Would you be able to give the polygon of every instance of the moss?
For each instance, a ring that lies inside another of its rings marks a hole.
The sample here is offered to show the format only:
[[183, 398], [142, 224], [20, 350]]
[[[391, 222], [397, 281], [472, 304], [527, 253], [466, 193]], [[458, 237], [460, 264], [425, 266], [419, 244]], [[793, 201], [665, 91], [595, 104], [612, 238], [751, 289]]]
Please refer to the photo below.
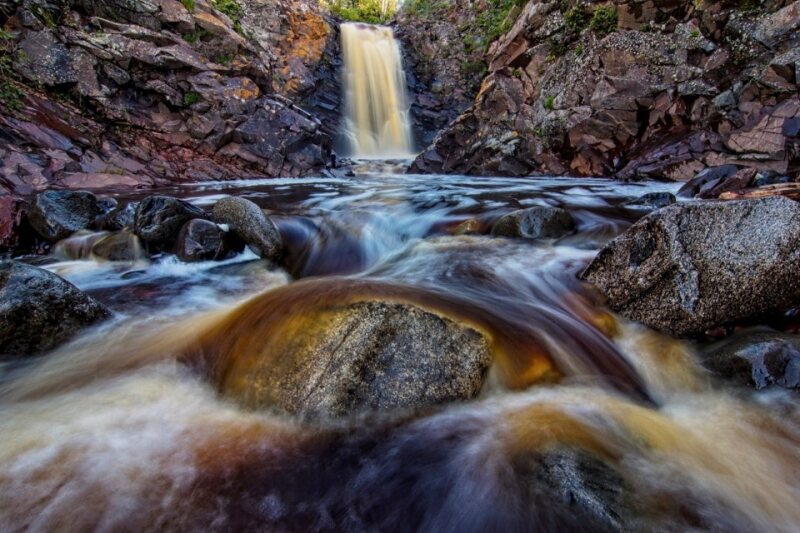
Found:
[[546, 110], [550, 111], [554, 109], [555, 97], [556, 96], [550, 95], [546, 97], [545, 98], [543, 102], [543, 106]]
[[579, 4], [566, 11], [564, 15], [565, 24], [568, 30], [574, 33], [581, 33], [589, 24], [592, 18], [592, 16], [584, 4]]
[[478, 76], [482, 78], [486, 72], [487, 69], [485, 64], [481, 61], [467, 61], [462, 64], [461, 71], [466, 76]]
[[182, 5], [188, 10], [186, 11], [192, 12], [195, 10], [196, 4], [196, 0], [181, 0]]
[[592, 31], [599, 35], [606, 35], [616, 31], [618, 22], [618, 17], [615, 9], [610, 7], [600, 7], [594, 11], [589, 25]]
[[201, 98], [200, 94], [191, 90], [190, 92], [185, 93], [183, 100], [184, 106], [188, 107], [193, 105], [199, 102]]
[[183, 39], [190, 44], [199, 41], [209, 33], [202, 28], [198, 27], [193, 32], [183, 35]]
[[690, 37], [694, 39], [696, 39], [700, 37], [701, 33], [699, 29], [695, 29], [690, 32]]
[[234, 58], [234, 54], [221, 54], [212, 59], [215, 63], [226, 66], [230, 65]]
[[235, 25], [240, 22], [244, 15], [244, 11], [241, 5], [235, 0], [211, 0], [212, 5], [219, 11], [229, 17], [234, 24]]
[[584, 53], [584, 48], [582, 44], [578, 44], [575, 49], [575, 51], [578, 56], [582, 56]]
[[10, 110], [20, 110], [25, 93], [14, 80], [13, 59], [14, 49], [12, 35], [4, 29], [0, 28], [0, 106]]

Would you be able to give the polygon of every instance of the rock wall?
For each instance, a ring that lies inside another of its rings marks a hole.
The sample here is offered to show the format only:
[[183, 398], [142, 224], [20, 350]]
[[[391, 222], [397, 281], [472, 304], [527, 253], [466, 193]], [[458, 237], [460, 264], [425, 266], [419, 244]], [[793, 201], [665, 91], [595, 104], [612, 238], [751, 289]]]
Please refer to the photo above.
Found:
[[0, 111], [0, 248], [15, 245], [9, 240], [25, 209], [24, 197], [49, 188], [88, 189], [145, 188], [179, 182], [270, 176], [296, 176], [325, 168], [331, 161], [333, 124], [318, 117], [295, 104], [312, 100], [338, 113], [338, 94], [324, 98], [335, 75], [331, 59], [339, 40], [329, 21], [314, 0], [253, 0], [215, 4], [206, 0], [127, 0], [97, 1], [4, 0], [0, 6], [0, 24], [7, 38], [0, 40], [1, 78]]
[[705, 168], [731, 164], [795, 176], [800, 168], [798, 133], [800, 129], [800, 98], [798, 94], [800, 2], [769, 0], [761, 2], [706, 0], [683, 2], [668, 0], [624, 1], [584, 4], [534, 0], [528, 2], [511, 30], [492, 44], [487, 56], [489, 71], [472, 106], [451, 123], [416, 160], [411, 171], [480, 174], [521, 175], [533, 174], [618, 176], [623, 178], [687, 180]]

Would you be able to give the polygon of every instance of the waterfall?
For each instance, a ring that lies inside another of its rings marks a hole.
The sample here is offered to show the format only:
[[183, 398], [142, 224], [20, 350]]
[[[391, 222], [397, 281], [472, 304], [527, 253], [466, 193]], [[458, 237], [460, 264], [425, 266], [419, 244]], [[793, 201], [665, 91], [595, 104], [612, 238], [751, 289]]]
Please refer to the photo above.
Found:
[[407, 158], [412, 156], [411, 132], [405, 83], [405, 76], [399, 47], [391, 28], [355, 23], [341, 24], [341, 34], [344, 63], [343, 77], [345, 94], [344, 134], [348, 140], [351, 157], [369, 159]]

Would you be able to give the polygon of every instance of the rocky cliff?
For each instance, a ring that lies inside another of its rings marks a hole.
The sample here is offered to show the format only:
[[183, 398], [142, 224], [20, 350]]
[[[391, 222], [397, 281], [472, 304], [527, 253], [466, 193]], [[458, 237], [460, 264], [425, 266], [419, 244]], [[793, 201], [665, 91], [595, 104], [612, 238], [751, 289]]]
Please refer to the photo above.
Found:
[[800, 168], [800, 99], [798, 93], [800, 2], [699, 0], [693, 3], [668, 0], [627, 0], [597, 3], [532, 0], [525, 5], [511, 29], [491, 45], [484, 59], [489, 70], [471, 107], [444, 129], [414, 163], [411, 171], [510, 175], [547, 174], [688, 180], [704, 169], [729, 164], [795, 176]]
[[[329, 88], [335, 78], [337, 34], [329, 18], [313, 0], [127, 0], [97, 1], [3, 0], [0, 4], [0, 178], [0, 246], [13, 245], [13, 230], [26, 210], [25, 196], [46, 189], [147, 188], [176, 182], [214, 180], [259, 176], [295, 176], [323, 168], [330, 163], [334, 125], [325, 127], [314, 111], [338, 113], [338, 95]], [[310, 104], [311, 114], [296, 104]]]

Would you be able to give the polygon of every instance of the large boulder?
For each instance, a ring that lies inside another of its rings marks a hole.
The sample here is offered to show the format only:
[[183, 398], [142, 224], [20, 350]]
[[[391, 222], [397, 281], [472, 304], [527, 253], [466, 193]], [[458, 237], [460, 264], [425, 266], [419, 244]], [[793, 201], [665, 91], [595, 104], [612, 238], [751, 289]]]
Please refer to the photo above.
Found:
[[702, 359], [704, 365], [718, 375], [735, 383], [752, 386], [757, 389], [776, 386], [792, 389], [800, 389], [800, 336], [770, 331], [754, 331], [712, 345], [704, 350]]
[[243, 245], [237, 246], [240, 241], [218, 227], [215, 223], [201, 219], [193, 219], [185, 224], [179, 233], [175, 247], [175, 253], [180, 260], [190, 262], [225, 259], [234, 253], [243, 249]]
[[225, 224], [257, 254], [264, 258], [274, 261], [280, 259], [283, 254], [283, 247], [280, 235], [276, 226], [263, 212], [256, 204], [243, 198], [233, 197], [227, 197], [218, 201], [213, 208], [213, 219], [220, 224]]
[[569, 234], [575, 231], [575, 223], [571, 215], [564, 209], [546, 206], [537, 206], [519, 210], [507, 214], [500, 218], [494, 225], [491, 232], [493, 236], [536, 239], [541, 238], [558, 238]]
[[610, 307], [627, 317], [673, 335], [684, 336], [700, 334], [712, 327], [757, 316], [771, 310], [783, 310], [800, 302], [800, 205], [782, 197], [724, 202], [718, 201], [669, 206], [648, 215], [604, 248], [581, 276], [595, 285], [606, 295]]
[[95, 219], [100, 213], [97, 198], [91, 193], [84, 191], [46, 191], [37, 196], [28, 215], [28, 220], [30, 224], [39, 235], [53, 243], [69, 236], [73, 233], [87, 228], [94, 223]]
[[129, 231], [123, 230], [105, 236], [93, 244], [91, 248], [91, 256], [98, 259], [116, 262], [134, 262], [145, 258], [146, 255], [137, 236]]
[[135, 218], [135, 232], [149, 249], [158, 250], [171, 249], [179, 232], [186, 222], [193, 219], [206, 217], [203, 210], [185, 201], [176, 198], [164, 196], [150, 196], [141, 201], [136, 209]]
[[479, 392], [492, 357], [488, 340], [480, 332], [410, 304], [365, 301], [348, 304], [339, 304], [291, 316], [266, 331], [254, 324], [237, 321], [238, 332], [229, 334], [237, 337], [237, 352], [229, 355], [221, 385], [223, 392], [252, 408], [270, 408], [283, 412], [314, 418], [346, 415], [367, 410], [421, 407], [474, 398]]
[[0, 359], [31, 355], [49, 350], [68, 340], [82, 329], [109, 317], [110, 313], [106, 308], [58, 276], [46, 270], [14, 261], [2, 261], [0, 265]]

